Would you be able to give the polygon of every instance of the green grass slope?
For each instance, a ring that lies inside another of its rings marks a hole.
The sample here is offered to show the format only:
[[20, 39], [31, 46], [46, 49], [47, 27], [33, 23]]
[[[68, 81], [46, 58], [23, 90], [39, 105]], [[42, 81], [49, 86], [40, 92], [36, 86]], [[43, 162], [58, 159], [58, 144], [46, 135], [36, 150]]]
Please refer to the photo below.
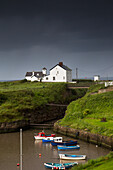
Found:
[[27, 117], [25, 117], [25, 113], [31, 111], [36, 109], [34, 108], [40, 107], [48, 103], [54, 103], [67, 104], [74, 99], [78, 98], [82, 96], [86, 93], [86, 90], [80, 89], [69, 91], [68, 91], [66, 83], [49, 83], [31, 82], [27, 82], [24, 80], [20, 80], [22, 81], [3, 82], [0, 82], [0, 122], [9, 122], [17, 120], [27, 119]]
[[96, 133], [107, 136], [112, 136], [113, 134], [113, 91], [99, 94], [93, 94], [92, 96], [92, 93], [97, 92], [100, 88], [104, 88], [103, 85], [96, 85], [91, 87], [90, 87], [88, 91], [85, 96], [80, 99], [77, 100], [70, 103], [68, 106], [65, 117], [61, 120], [60, 125], [66, 126], [70, 126], [71, 128], [80, 129], [86, 130], [91, 132], [92, 133]]
[[79, 165], [72, 168], [72, 170], [113, 170], [113, 152], [110, 152], [108, 155], [94, 160], [89, 160], [88, 163], [87, 163], [83, 165]]

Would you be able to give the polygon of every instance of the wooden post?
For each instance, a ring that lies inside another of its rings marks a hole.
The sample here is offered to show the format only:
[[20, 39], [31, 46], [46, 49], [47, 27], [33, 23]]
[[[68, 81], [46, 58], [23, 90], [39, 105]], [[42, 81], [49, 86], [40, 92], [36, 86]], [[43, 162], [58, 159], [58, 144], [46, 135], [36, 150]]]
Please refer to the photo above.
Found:
[[20, 170], [22, 170], [22, 129], [20, 129]]

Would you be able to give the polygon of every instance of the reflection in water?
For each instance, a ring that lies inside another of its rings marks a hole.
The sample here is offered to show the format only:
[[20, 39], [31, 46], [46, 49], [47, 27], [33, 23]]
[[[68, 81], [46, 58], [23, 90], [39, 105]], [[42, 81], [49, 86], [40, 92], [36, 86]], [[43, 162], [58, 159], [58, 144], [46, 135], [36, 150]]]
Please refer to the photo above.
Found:
[[[23, 170], [46, 170], [44, 166], [44, 162], [54, 162], [58, 163], [63, 161], [68, 162], [70, 162], [64, 160], [60, 161], [59, 157], [59, 153], [77, 154], [78, 155], [82, 154], [83, 155], [87, 155], [87, 159], [94, 159], [100, 156], [107, 155], [105, 154], [109, 153], [109, 150], [105, 149], [106, 148], [96, 147], [96, 146], [89, 143], [86, 143], [82, 141], [79, 141], [80, 149], [80, 150], [60, 151], [58, 151], [56, 146], [53, 147], [50, 143], [44, 143], [40, 140], [34, 140], [34, 130], [30, 130], [26, 131], [23, 131]], [[19, 162], [19, 156], [20, 158], [19, 152], [19, 148], [20, 144], [19, 143], [19, 132], [15, 133], [0, 134], [0, 170], [19, 170], [19, 167], [17, 167], [17, 163]], [[46, 130], [44, 131], [48, 134], [53, 133], [51, 130]], [[64, 140], [68, 140], [73, 138], [65, 137], [64, 135]], [[81, 163], [86, 163], [83, 161], [78, 161]], [[62, 135], [56, 134], [57, 136], [61, 136]], [[38, 155], [40, 154], [41, 156]]]

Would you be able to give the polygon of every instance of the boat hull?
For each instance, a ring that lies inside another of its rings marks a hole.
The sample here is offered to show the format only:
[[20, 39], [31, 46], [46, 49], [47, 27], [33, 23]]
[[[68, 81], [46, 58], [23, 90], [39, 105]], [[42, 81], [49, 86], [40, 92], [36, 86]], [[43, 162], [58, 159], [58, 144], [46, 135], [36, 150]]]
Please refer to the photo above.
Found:
[[77, 141], [69, 141], [59, 142], [51, 141], [51, 145], [53, 146], [62, 145], [68, 146], [72, 145], [76, 145], [77, 143]]
[[60, 159], [67, 160], [82, 160], [86, 159], [86, 155], [75, 155], [63, 154], [59, 154]]
[[44, 165], [46, 168], [53, 169], [68, 169], [76, 165], [78, 165], [78, 163], [77, 162], [73, 162], [71, 163], [66, 163], [62, 164], [56, 163], [44, 163]]
[[39, 140], [46, 139], [48, 137], [55, 137], [55, 134], [46, 135], [44, 132], [39, 132], [39, 134], [34, 136], [34, 139]]
[[65, 150], [76, 149], [80, 149], [80, 146], [79, 145], [73, 146], [65, 146], [57, 145], [58, 150]]
[[42, 139], [42, 142], [51, 142], [55, 140], [59, 141], [57, 140], [62, 141], [62, 137], [48, 137], [44, 139]]

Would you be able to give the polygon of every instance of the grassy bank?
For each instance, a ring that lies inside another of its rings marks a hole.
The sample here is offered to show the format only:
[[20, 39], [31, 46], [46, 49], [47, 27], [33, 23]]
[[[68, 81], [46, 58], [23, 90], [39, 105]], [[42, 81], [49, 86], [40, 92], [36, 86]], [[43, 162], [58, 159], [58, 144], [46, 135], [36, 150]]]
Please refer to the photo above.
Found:
[[113, 168], [113, 152], [110, 152], [109, 154], [103, 157], [101, 157], [97, 159], [93, 160], [89, 160], [88, 163], [87, 163], [84, 165], [78, 165], [76, 168], [76, 166], [71, 169], [74, 170], [112, 170]]
[[96, 92], [100, 89], [105, 87], [102, 85], [94, 85], [96, 86], [91, 86], [85, 96], [80, 99], [77, 100], [70, 103], [68, 106], [65, 117], [61, 120], [60, 125], [64, 126], [68, 126], [72, 128], [78, 129], [82, 129], [88, 131], [92, 133], [100, 134], [106, 136], [112, 137], [113, 135], [113, 91], [99, 94], [93, 94]]
[[65, 83], [49, 83], [31, 82], [27, 82], [24, 80], [20, 81], [4, 82], [0, 82], [0, 122], [8, 122], [17, 120], [28, 119], [27, 115], [26, 117], [26, 112], [27, 112], [34, 109], [38, 107], [43, 107], [45, 104], [50, 103], [54, 103], [67, 104], [71, 101], [83, 96], [86, 92], [86, 89], [82, 89], [70, 90], [67, 89], [67, 84]]

